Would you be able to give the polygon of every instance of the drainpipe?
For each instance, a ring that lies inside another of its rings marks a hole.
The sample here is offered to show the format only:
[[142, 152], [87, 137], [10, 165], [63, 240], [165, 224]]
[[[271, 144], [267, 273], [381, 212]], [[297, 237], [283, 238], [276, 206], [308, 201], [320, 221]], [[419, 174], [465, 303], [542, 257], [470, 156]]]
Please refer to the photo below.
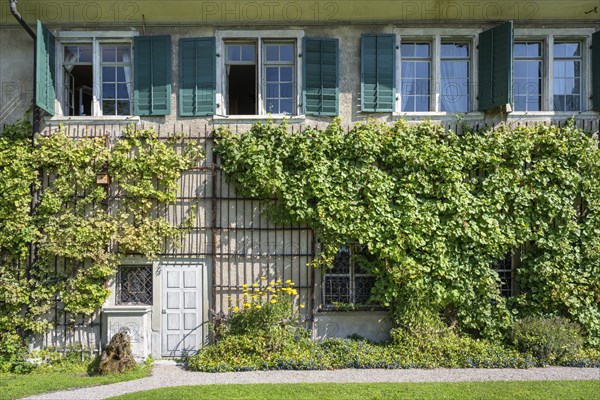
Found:
[[[17, 0], [9, 0], [9, 4], [11, 13], [19, 23], [31, 37], [34, 41], [33, 52], [34, 52], [33, 59], [33, 102], [32, 100], [33, 117], [31, 141], [32, 147], [34, 144], [35, 133], [39, 131], [39, 127], [40, 111], [36, 104], [37, 90], [37, 53], [36, 44], [37, 42], [36, 35], [33, 30], [29, 27], [17, 10]], [[32, 266], [35, 260], [35, 249], [33, 243], [30, 242], [28, 246], [28, 258], [26, 268], [26, 275], [28, 280], [30, 279]], [[33, 215], [36, 203], [36, 192], [35, 185], [33, 182], [30, 187], [30, 215]]]
[[37, 82], [36, 78], [37, 74], [36, 68], [37, 62], [36, 39], [36, 35], [34, 31], [28, 25], [20, 14], [17, 9], [17, 0], [9, 0], [9, 4], [11, 13], [19, 23], [31, 37], [34, 41], [34, 61], [33, 65], [34, 70], [33, 77], [33, 123], [32, 142], [33, 140], [33, 136], [39, 129], [39, 124], [40, 114], [39, 109], [36, 104], [36, 100]]

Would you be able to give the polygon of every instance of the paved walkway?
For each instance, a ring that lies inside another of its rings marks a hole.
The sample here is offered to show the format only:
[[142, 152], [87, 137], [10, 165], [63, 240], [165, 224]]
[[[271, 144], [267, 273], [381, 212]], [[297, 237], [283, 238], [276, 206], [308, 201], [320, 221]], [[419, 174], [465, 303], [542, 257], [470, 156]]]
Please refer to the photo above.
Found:
[[294, 383], [315, 383], [319, 382], [336, 383], [389, 382], [444, 382], [477, 381], [534, 380], [600, 380], [600, 368], [577, 368], [557, 367], [522, 369], [439, 369], [427, 370], [417, 369], [385, 370], [363, 370], [349, 369], [329, 371], [271, 371], [224, 373], [203, 373], [187, 371], [178, 366], [165, 364], [154, 365], [152, 376], [136, 380], [101, 386], [69, 390], [30, 397], [26, 399], [79, 400], [88, 400], [103, 399], [122, 394], [165, 387], [195, 385], [220, 384]]

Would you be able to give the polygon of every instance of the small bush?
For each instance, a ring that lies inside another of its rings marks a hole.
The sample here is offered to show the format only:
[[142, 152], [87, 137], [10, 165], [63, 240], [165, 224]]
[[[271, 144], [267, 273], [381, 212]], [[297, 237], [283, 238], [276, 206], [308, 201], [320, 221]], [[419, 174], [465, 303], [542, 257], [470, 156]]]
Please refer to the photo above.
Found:
[[510, 342], [522, 353], [530, 353], [541, 365], [559, 363], [576, 358], [576, 357], [582, 346], [583, 342], [580, 326], [561, 317], [527, 317], [514, 324], [510, 332]]

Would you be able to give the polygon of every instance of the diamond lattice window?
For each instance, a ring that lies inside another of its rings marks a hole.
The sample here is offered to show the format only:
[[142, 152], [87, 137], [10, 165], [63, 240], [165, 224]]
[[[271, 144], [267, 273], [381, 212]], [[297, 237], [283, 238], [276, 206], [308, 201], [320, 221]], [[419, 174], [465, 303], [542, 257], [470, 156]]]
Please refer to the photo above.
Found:
[[117, 275], [116, 294], [116, 304], [121, 305], [152, 305], [152, 267], [148, 265], [138, 265], [136, 266], [121, 266]]

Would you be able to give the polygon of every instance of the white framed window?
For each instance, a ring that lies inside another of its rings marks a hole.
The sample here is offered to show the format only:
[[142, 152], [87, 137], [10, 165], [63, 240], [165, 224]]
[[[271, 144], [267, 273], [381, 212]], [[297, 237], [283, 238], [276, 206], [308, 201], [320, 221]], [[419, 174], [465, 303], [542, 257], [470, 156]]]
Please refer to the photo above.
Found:
[[477, 36], [481, 30], [471, 29], [430, 29], [400, 28], [394, 30], [400, 44], [397, 54], [397, 68], [396, 75], [399, 79], [396, 100], [396, 114], [405, 115], [433, 114], [446, 115], [470, 113], [477, 109], [477, 98], [473, 95], [477, 78], [477, 54], [474, 50], [477, 45]]
[[543, 107], [543, 81], [544, 77], [543, 54], [543, 42], [539, 41], [515, 41], [513, 48], [513, 89], [514, 111], [541, 111]]
[[577, 28], [573, 29], [560, 29], [515, 29], [515, 36], [513, 48], [513, 82], [514, 114], [532, 113], [536, 112], [571, 115], [575, 113], [583, 113], [591, 109], [590, 95], [591, 91], [591, 39], [594, 29]]
[[302, 78], [300, 57], [301, 39], [305, 36], [302, 30], [286, 30], [284, 31], [217, 31], [216, 36], [217, 58], [217, 116], [238, 116], [243, 117], [272, 115], [277, 116], [293, 116], [301, 114], [301, 103], [300, 99], [302, 83]]
[[326, 270], [322, 280], [322, 304], [324, 309], [332, 309], [350, 306], [359, 308], [368, 304], [375, 281], [375, 277], [364, 270], [361, 264], [359, 257], [368, 258], [369, 254], [364, 246], [351, 245], [346, 247], [341, 247], [334, 259], [332, 267]]
[[132, 116], [133, 90], [133, 62], [132, 39], [136, 32], [79, 32], [69, 31], [57, 33], [56, 58], [56, 73], [57, 87], [61, 88], [57, 93], [57, 115], [68, 116]]

